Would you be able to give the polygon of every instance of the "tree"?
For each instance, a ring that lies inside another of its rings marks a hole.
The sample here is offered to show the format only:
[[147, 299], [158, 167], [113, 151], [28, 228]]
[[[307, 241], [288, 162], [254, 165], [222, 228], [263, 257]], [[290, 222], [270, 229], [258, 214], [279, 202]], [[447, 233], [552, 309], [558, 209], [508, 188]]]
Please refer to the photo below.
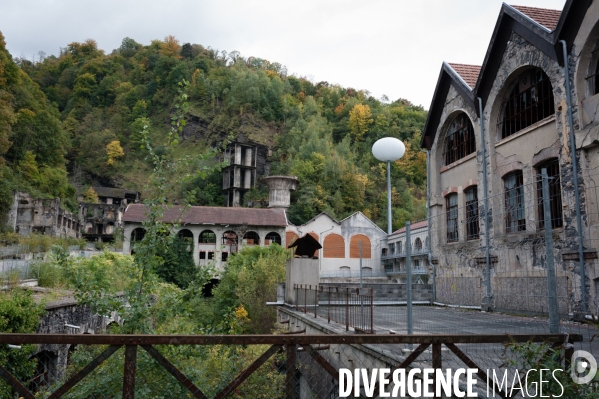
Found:
[[119, 140], [114, 140], [109, 143], [106, 146], [107, 162], [106, 160], [107, 165], [112, 166], [114, 165], [117, 159], [122, 157], [125, 155]]
[[99, 202], [99, 198], [95, 190], [90, 186], [88, 190], [86, 192], [84, 196], [83, 201], [85, 203], [98, 204]]
[[365, 133], [368, 131], [369, 127], [373, 122], [372, 115], [369, 105], [357, 104], [352, 108], [349, 114], [349, 119], [348, 126], [350, 130], [354, 142], [361, 142], [364, 138]]

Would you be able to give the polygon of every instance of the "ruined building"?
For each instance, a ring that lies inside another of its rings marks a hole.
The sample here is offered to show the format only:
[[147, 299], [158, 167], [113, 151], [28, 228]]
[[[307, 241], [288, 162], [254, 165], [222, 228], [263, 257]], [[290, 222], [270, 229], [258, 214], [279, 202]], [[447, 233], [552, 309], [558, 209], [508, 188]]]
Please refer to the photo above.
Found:
[[[430, 220], [432, 263], [436, 265], [438, 282], [446, 278], [456, 278], [452, 283], [452, 290], [470, 289], [471, 297], [461, 297], [461, 304], [489, 306], [493, 309], [513, 309], [534, 313], [546, 311], [547, 285], [544, 209], [540, 176], [542, 170], [546, 169], [549, 179], [549, 204], [560, 311], [561, 315], [599, 313], [599, 266], [597, 260], [599, 241], [599, 213], [597, 209], [599, 173], [599, 24], [599, 3], [588, 0], [567, 0], [563, 11], [503, 5], [482, 66], [443, 62], [420, 146], [428, 151], [430, 202]], [[486, 281], [487, 247], [491, 272], [490, 281]], [[579, 195], [575, 190], [575, 166]], [[575, 144], [574, 153], [571, 146], [572, 133]], [[487, 284], [491, 288], [490, 295], [485, 294]], [[437, 300], [451, 302], [448, 296]], [[580, 209], [582, 225], [577, 222]], [[569, 118], [569, 110], [572, 114], [572, 130]]]
[[267, 161], [268, 151], [267, 147], [249, 141], [240, 136], [237, 141], [229, 144], [224, 151], [224, 160], [227, 166], [223, 168], [223, 181], [224, 205], [228, 207], [233, 207], [246, 206], [248, 201], [244, 199], [244, 195], [250, 190], [258, 186], [260, 177], [268, 174], [268, 165]]
[[98, 187], [92, 187], [98, 196], [99, 200], [98, 204], [82, 202], [84, 197], [81, 192], [78, 197], [79, 203], [79, 220], [81, 221], [82, 229], [81, 233], [82, 237], [89, 241], [97, 241], [110, 242], [115, 239], [115, 234], [118, 230], [122, 230], [122, 216], [128, 204], [140, 202], [140, 193], [136, 191], [122, 189], [118, 188]]
[[13, 203], [8, 215], [8, 226], [21, 235], [26, 236], [34, 233], [39, 234], [44, 234], [66, 238], [66, 237], [79, 238], [80, 223], [77, 216], [61, 207], [60, 199], [47, 199], [33, 198], [30, 194], [16, 191], [14, 194]]

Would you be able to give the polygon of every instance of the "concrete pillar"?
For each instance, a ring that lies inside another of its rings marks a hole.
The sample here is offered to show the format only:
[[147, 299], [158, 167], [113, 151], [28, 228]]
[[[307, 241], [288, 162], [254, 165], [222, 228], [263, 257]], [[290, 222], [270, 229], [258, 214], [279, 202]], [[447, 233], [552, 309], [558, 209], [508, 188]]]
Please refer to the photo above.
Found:
[[252, 173], [251, 169], [246, 169], [244, 173], [244, 188], [246, 189], [250, 189], [251, 187], [251, 179]]
[[252, 148], [246, 148], [245, 151], [245, 161], [244, 165], [247, 166], [252, 166]]
[[191, 231], [193, 235], [192, 251], [194, 263], [197, 266], [199, 266], [199, 252], [198, 245], [200, 232], [199, 228], [190, 228]]

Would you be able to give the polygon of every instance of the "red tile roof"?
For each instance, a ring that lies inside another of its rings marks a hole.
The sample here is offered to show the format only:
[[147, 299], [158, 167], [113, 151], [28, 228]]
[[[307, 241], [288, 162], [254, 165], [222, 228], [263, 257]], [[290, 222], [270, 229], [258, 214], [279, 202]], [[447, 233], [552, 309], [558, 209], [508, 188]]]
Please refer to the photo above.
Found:
[[[213, 207], [192, 206], [184, 213], [185, 208], [181, 206], [174, 206], [165, 211], [162, 221], [169, 222], [175, 222], [181, 219], [181, 224], [208, 224], [239, 225], [246, 224], [249, 226], [279, 226], [283, 227], [288, 226], [284, 209], [269, 208], [265, 209], [257, 208]], [[123, 216], [123, 222], [141, 222], [146, 220], [146, 207], [142, 204], [131, 204], [127, 208]]]
[[470, 88], [474, 88], [475, 86], [480, 72], [481, 66], [464, 64], [453, 63], [449, 63], [452, 69], [467, 83]]
[[[414, 230], [426, 227], [428, 226], [428, 221], [426, 220], [418, 222], [411, 224], [410, 229], [411, 233]], [[398, 234], [401, 233], [405, 233], [406, 228], [404, 227], [402, 228], [397, 230], [392, 233], [392, 235]]]
[[558, 22], [561, 14], [561, 10], [548, 9], [532, 7], [512, 5], [510, 6], [528, 17], [536, 22], [541, 25], [552, 31], [556, 28]]

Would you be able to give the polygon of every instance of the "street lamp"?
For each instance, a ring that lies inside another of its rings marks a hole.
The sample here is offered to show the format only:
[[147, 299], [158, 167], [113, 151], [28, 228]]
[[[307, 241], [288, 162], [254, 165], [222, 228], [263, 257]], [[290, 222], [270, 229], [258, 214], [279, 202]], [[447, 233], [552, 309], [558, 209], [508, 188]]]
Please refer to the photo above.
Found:
[[383, 162], [387, 162], [387, 178], [388, 200], [388, 235], [392, 234], [391, 198], [390, 163], [399, 159], [405, 154], [405, 145], [399, 139], [391, 137], [386, 137], [380, 139], [373, 144], [372, 151], [374, 157]]

